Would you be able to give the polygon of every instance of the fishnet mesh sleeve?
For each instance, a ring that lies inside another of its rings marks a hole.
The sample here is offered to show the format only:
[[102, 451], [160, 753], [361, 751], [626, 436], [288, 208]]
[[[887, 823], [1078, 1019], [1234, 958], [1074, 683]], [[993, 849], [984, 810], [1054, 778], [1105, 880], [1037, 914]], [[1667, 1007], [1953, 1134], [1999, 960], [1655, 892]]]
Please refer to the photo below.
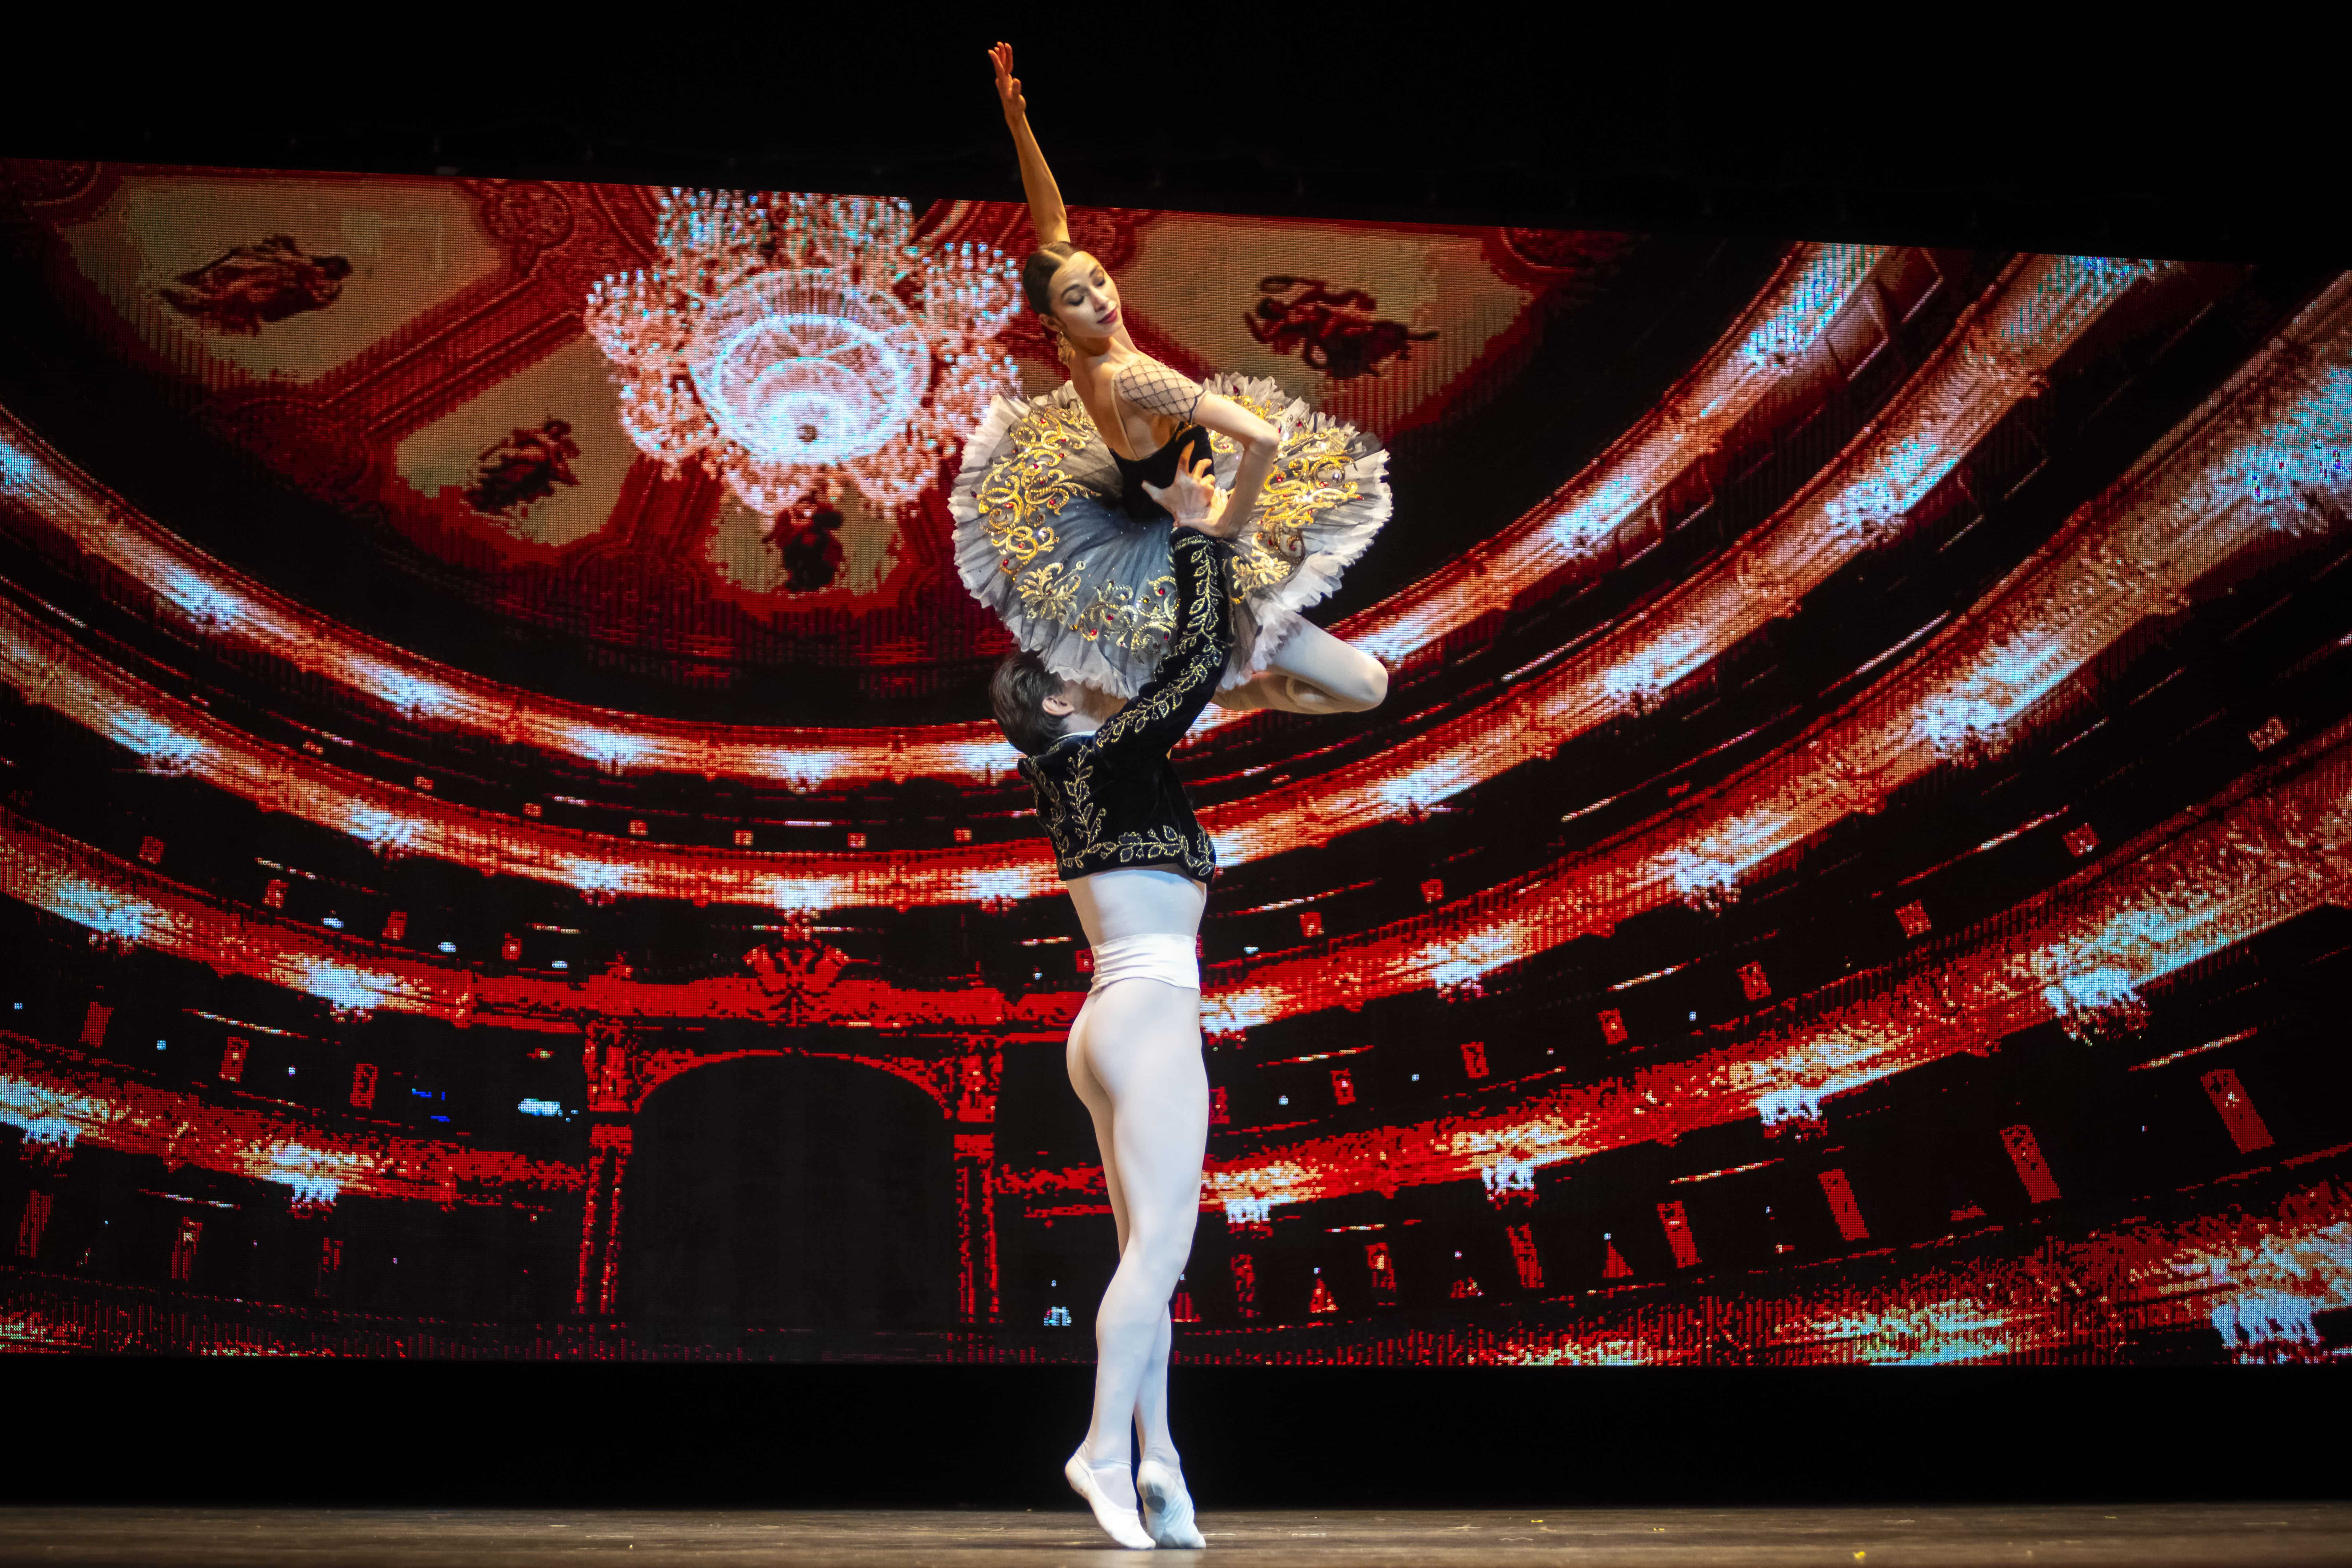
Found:
[[1190, 417], [1203, 392], [1202, 385], [1179, 374], [1153, 360], [1145, 358], [1129, 362], [1114, 374], [1114, 387], [1118, 396], [1130, 406], [1152, 414], [1181, 419]]

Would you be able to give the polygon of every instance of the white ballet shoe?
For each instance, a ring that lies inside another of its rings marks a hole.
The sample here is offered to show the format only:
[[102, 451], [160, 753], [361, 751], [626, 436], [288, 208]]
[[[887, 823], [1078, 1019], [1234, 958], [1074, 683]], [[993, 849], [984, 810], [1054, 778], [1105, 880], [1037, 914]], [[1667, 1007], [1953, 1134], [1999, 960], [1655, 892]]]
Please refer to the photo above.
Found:
[[1204, 1550], [1206, 1542], [1196, 1523], [1192, 1503], [1179, 1469], [1147, 1458], [1136, 1466], [1135, 1479], [1145, 1528], [1159, 1547], [1173, 1549]]
[[1066, 1460], [1064, 1472], [1068, 1484], [1089, 1506], [1098, 1524], [1120, 1547], [1140, 1550], [1153, 1549], [1155, 1543], [1152, 1536], [1144, 1530], [1132, 1504], [1122, 1507], [1105, 1492], [1093, 1469], [1086, 1463], [1083, 1448]]

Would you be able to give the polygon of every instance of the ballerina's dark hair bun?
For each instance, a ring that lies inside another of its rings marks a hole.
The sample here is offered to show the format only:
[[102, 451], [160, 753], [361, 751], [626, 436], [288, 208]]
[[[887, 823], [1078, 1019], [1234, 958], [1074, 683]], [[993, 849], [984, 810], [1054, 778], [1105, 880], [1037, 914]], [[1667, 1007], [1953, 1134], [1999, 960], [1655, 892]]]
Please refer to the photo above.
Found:
[[1021, 273], [1022, 287], [1028, 304], [1035, 313], [1051, 317], [1053, 313], [1050, 290], [1053, 276], [1076, 252], [1074, 245], [1066, 241], [1054, 241], [1042, 246], [1024, 259]]

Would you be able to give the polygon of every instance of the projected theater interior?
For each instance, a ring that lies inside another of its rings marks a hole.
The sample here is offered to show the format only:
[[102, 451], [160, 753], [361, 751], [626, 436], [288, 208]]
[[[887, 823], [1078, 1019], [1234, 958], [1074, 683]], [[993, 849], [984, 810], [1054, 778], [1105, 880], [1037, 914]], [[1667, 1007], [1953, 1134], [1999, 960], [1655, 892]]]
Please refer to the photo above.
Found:
[[[1178, 370], [1263, 374], [1389, 444], [1397, 514], [1318, 618], [1389, 665], [1387, 704], [1343, 719], [1211, 712], [1176, 757], [1224, 862], [1201, 937], [1213, 1118], [1199, 1237], [1176, 1305], [1179, 1361], [1401, 1363], [2262, 1363], [2336, 1357], [2352, 1336], [2352, 1118], [2340, 1028], [2352, 973], [2351, 280], [2318, 268], [1095, 209], [1077, 234], [1118, 276], [1137, 342]], [[705, 267], [751, 288], [771, 258], [724, 254], [715, 199], [644, 188], [16, 162], [0, 166], [0, 525], [1, 1343], [112, 1352], [1080, 1362], [1115, 1249], [1089, 1127], [1062, 1067], [1087, 956], [983, 691], [1006, 636], [955, 576], [944, 497], [964, 433], [994, 390], [1052, 388], [1062, 372], [1002, 272], [1032, 244], [1018, 202], [803, 201], [841, 279], [836, 392], [765, 426], [680, 375], [672, 279]]]

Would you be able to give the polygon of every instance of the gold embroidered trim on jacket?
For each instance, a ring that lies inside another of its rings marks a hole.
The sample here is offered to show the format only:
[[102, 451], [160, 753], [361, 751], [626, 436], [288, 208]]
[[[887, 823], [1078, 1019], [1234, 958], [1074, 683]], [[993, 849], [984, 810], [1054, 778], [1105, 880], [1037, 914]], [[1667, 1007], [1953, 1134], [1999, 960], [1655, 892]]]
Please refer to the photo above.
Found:
[[1150, 698], [1129, 702], [1077, 747], [1068, 762], [1067, 776], [1058, 780], [1039, 758], [1024, 758], [1020, 769], [1039, 797], [1041, 818], [1055, 848], [1057, 870], [1066, 880], [1115, 866], [1173, 861], [1203, 883], [1213, 876], [1215, 858], [1213, 841], [1195, 821], [1189, 831], [1164, 821], [1140, 830], [1111, 831], [1106, 808], [1095, 798], [1095, 759], [1108, 746], [1181, 709], [1203, 682], [1213, 682], [1223, 668], [1223, 655], [1214, 637], [1225, 610], [1217, 588], [1217, 558], [1213, 550], [1192, 548], [1179, 555], [1180, 567], [1189, 559], [1193, 577], [1185, 637], [1201, 640], [1201, 651]]

